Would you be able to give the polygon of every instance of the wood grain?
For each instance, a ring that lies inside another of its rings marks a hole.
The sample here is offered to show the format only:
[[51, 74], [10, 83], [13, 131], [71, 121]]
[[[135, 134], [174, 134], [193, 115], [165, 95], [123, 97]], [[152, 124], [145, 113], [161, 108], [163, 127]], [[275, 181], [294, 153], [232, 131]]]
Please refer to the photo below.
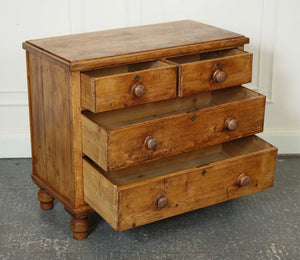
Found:
[[[31, 110], [31, 124], [32, 128], [33, 172], [37, 174], [43, 179], [47, 181], [50, 185], [55, 187], [61, 193], [65, 195], [74, 203], [74, 179], [72, 175], [71, 156], [71, 142], [70, 137], [71, 131], [71, 127], [69, 123], [71, 120], [69, 112], [65, 113], [61, 111], [70, 111], [70, 104], [67, 98], [69, 97], [69, 74], [61, 67], [51, 63], [46, 59], [30, 53], [29, 59], [31, 102], [32, 105]], [[64, 187], [67, 182], [69, 185]]]
[[250, 40], [242, 35], [192, 21], [180, 21], [168, 23], [35, 40], [25, 42], [28, 86], [32, 149], [32, 179], [41, 188], [39, 199], [44, 209], [51, 209], [54, 198], [60, 201], [73, 218], [70, 225], [75, 239], [85, 239], [88, 234], [88, 213], [95, 209], [115, 230], [120, 231], [255, 192], [272, 186], [277, 149], [256, 136], [244, 137], [263, 131], [265, 97], [238, 85], [251, 81], [252, 55], [243, 51], [244, 45]]
[[28, 53], [28, 82], [30, 106], [33, 175], [39, 185], [42, 181], [47, 184], [42, 186], [47, 192], [55, 190], [54, 197], [62, 198], [66, 205], [74, 210], [82, 204], [86, 209], [86, 204], [83, 199], [82, 174], [81, 122], [80, 90], [79, 86], [80, 72], [71, 73], [67, 70], [43, 56], [32, 53]]
[[72, 217], [70, 227], [73, 233], [73, 238], [77, 240], [82, 240], [88, 237], [88, 225], [89, 227], [88, 219], [88, 215], [83, 215], [85, 216], [77, 217]]
[[160, 57], [165, 57], [183, 55], [188, 53], [201, 51], [231, 48], [242, 45], [249, 42], [249, 39], [242, 35], [204, 24], [193, 21], [180, 21], [135, 27], [96, 32], [56, 37], [27, 41], [23, 44], [23, 48], [30, 50], [34, 48], [39, 48], [41, 52], [51, 55], [61, 61], [65, 61], [69, 62], [71, 70], [85, 70], [98, 67], [108, 66], [113, 64], [132, 63], [139, 61], [156, 59]]
[[214, 162], [223, 160], [229, 158], [228, 155], [222, 152], [222, 144], [219, 144], [207, 147], [177, 155], [168, 157], [150, 162], [148, 162], [125, 168], [114, 171], [108, 173], [98, 166], [93, 162], [86, 157], [85, 159], [91, 163], [100, 172], [109, 180], [115, 184], [119, 186], [127, 185], [133, 183], [142, 181], [146, 181], [153, 178], [170, 174], [179, 171], [208, 164]]
[[39, 189], [38, 194], [38, 199], [40, 203], [40, 208], [44, 210], [48, 210], [52, 209], [54, 205], [53, 200], [54, 202], [54, 198], [49, 195], [44, 189]]
[[72, 173], [74, 177], [74, 181], [75, 203], [74, 207], [79, 207], [82, 205], [87, 205], [83, 198], [83, 187], [82, 182], [83, 184], [82, 163], [82, 135], [81, 128], [82, 130], [81, 123], [81, 102], [80, 79], [80, 72], [70, 72], [70, 94], [71, 98], [70, 101], [70, 105], [71, 129], [72, 133], [71, 134], [71, 146], [72, 168]]
[[40, 188], [46, 190], [49, 195], [56, 199], [61, 203], [63, 204], [65, 209], [69, 213], [73, 216], [82, 216], [94, 211], [88, 204], [82, 205], [75, 207], [73, 202], [67, 197], [58, 192], [56, 188], [51, 186], [51, 185], [44, 180], [40, 178], [37, 174], [34, 173], [30, 176], [32, 177], [32, 181]]
[[[179, 63], [179, 80], [178, 78], [179, 85], [178, 96], [184, 96], [206, 91], [210, 91], [227, 87], [229, 87], [246, 83], [251, 82], [252, 72], [252, 54], [236, 49], [232, 49], [230, 50], [226, 50], [204, 53], [199, 54], [201, 55], [190, 55], [171, 59], [171, 61]], [[225, 80], [221, 82], [217, 82], [213, 80], [213, 75], [217, 70], [225, 72], [226, 76]]]
[[104, 169], [108, 169], [108, 143], [109, 141], [108, 136], [109, 136], [107, 131], [84, 116], [82, 116], [82, 142], [83, 152], [91, 158], [99, 163]]
[[[136, 180], [132, 181], [133, 172], [129, 176], [129, 180], [126, 184], [126, 178], [123, 179], [123, 184], [117, 186], [113, 178], [109, 175], [101, 174], [98, 168], [85, 160], [84, 165], [84, 177], [86, 184], [84, 188], [85, 197], [87, 201], [117, 231], [121, 231], [182, 213], [218, 203], [259, 191], [272, 187], [277, 153], [277, 148], [266, 143], [261, 139], [253, 136], [242, 139], [229, 142], [229, 146], [238, 146], [242, 150], [247, 149], [248, 143], [252, 143], [252, 147], [257, 143], [265, 143], [262, 145], [258, 145], [254, 151], [238, 154], [231, 156], [225, 152], [227, 143], [224, 143], [221, 150], [217, 149], [215, 153], [217, 159], [217, 154], [226, 154], [220, 161], [207, 161], [206, 165], [196, 165], [191, 168], [185, 169], [181, 169], [169, 174], [164, 174], [165, 170], [155, 169], [160, 172], [159, 176], [151, 178], [146, 181], [142, 180], [138, 181], [140, 172], [136, 166]], [[238, 177], [243, 173], [250, 177], [250, 183], [246, 186], [242, 187], [238, 185]], [[161, 209], [157, 207], [156, 199], [161, 196], [165, 197], [168, 201], [168, 205]], [[113, 205], [119, 204], [117, 210], [106, 207], [109, 199]], [[177, 156], [173, 161], [169, 158], [169, 166], [172, 167], [172, 163], [176, 164]], [[101, 186], [104, 182], [106, 186], [105, 189]], [[105, 207], [106, 214], [102, 215]], [[186, 154], [180, 155], [183, 159]], [[148, 168], [153, 167], [148, 164]], [[109, 193], [111, 197], [107, 195]]]
[[97, 209], [97, 211], [113, 228], [117, 229], [118, 215], [118, 190], [116, 186], [115, 186], [108, 180], [103, 176], [99, 174], [97, 170], [90, 165], [86, 160], [83, 160], [83, 164], [84, 180], [83, 185], [84, 191], [84, 198], [89, 204], [92, 208]]
[[[95, 113], [137, 105], [176, 97], [177, 87], [177, 67], [174, 65], [170, 65], [161, 61], [157, 61], [153, 62], [150, 62], [127, 65], [99, 70], [92, 71], [81, 74], [82, 102], [82, 106]], [[132, 87], [137, 84], [143, 84], [145, 93], [141, 96], [136, 96], [133, 92]]]
[[136, 107], [131, 107], [99, 113], [95, 114], [88, 111], [83, 111], [83, 114], [87, 116], [93, 121], [105, 128], [109, 130], [128, 125], [128, 124], [132, 124], [145, 121], [149, 121], [166, 116], [167, 115], [177, 114], [181, 112], [187, 112], [192, 109], [193, 110], [199, 108], [208, 107], [212, 105], [211, 92], [207, 92], [197, 95], [184, 97], [144, 104], [140, 105]]
[[[127, 110], [126, 120], [119, 122], [114, 121], [114, 113], [107, 112], [105, 116], [88, 113], [86, 115], [90, 120], [89, 124], [94, 125], [93, 128], [100, 128], [102, 132], [105, 131], [109, 137], [107, 148], [107, 152], [99, 146], [95, 140], [100, 140], [99, 130], [95, 131], [92, 137], [88, 134], [83, 133], [89, 141], [87, 141], [88, 145], [83, 144], [83, 152], [106, 171], [111, 171], [137, 164], [143, 162], [149, 161], [189, 151], [254, 134], [261, 132], [263, 128], [265, 97], [261, 95], [242, 87], [234, 87], [212, 92], [211, 104], [205, 104], [204, 108], [198, 103], [196, 97], [192, 97], [193, 103], [188, 107], [183, 110], [178, 103], [180, 104], [181, 99], [173, 99], [174, 105], [168, 105], [168, 109], [173, 108], [175, 109], [165, 114], [159, 114], [159, 107], [154, 104], [156, 113], [152, 114], [152, 120], [149, 120], [149, 114], [145, 111], [145, 117], [138, 115], [136, 111], [142, 112], [146, 110], [138, 106]], [[238, 127], [231, 131], [225, 128], [225, 120], [232, 117], [238, 121]], [[145, 140], [149, 135], [157, 140], [157, 148], [149, 150], [145, 145]], [[107, 154], [107, 157], [103, 159], [99, 154]], [[96, 149], [99, 152], [95, 154]]]

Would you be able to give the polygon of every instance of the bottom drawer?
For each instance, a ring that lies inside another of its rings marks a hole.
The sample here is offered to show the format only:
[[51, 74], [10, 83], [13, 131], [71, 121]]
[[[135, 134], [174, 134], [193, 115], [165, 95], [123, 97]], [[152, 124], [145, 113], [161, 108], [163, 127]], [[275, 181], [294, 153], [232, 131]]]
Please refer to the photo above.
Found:
[[246, 195], [272, 187], [277, 153], [277, 148], [267, 143], [258, 137], [252, 136], [232, 141], [171, 157], [105, 174], [103, 170], [86, 158], [83, 163], [84, 185], [84, 199], [94, 209], [117, 231], [121, 231], [172, 216]]

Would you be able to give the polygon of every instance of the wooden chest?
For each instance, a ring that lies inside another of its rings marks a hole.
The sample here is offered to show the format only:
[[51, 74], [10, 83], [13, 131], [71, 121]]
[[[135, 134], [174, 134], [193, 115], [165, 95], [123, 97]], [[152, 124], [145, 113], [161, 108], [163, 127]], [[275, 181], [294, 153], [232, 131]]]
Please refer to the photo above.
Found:
[[40, 187], [38, 198], [42, 209], [52, 209], [54, 199], [58, 199], [72, 216], [71, 227], [75, 239], [84, 239], [88, 234], [88, 214], [95, 209], [117, 232], [124, 230], [272, 187], [277, 153], [277, 149], [253, 134], [263, 131], [265, 103], [265, 97], [240, 85], [251, 81], [252, 71], [252, 54], [245, 52], [243, 46], [249, 42], [248, 37], [192, 21], [179, 21], [167, 23], [26, 41], [22, 46], [26, 51], [32, 146], [33, 181]]

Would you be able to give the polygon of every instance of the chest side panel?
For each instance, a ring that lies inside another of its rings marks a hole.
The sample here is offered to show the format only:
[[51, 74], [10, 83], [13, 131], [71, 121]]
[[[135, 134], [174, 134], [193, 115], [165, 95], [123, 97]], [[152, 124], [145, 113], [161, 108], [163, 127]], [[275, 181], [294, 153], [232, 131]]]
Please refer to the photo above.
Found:
[[32, 143], [32, 154], [33, 174], [46, 183], [73, 205], [75, 200], [74, 175], [72, 172], [72, 127], [72, 120], [70, 96], [71, 95], [70, 86], [70, 73], [60, 66], [52, 63], [44, 57], [32, 53], [28, 53], [29, 90], [30, 100], [31, 135]]

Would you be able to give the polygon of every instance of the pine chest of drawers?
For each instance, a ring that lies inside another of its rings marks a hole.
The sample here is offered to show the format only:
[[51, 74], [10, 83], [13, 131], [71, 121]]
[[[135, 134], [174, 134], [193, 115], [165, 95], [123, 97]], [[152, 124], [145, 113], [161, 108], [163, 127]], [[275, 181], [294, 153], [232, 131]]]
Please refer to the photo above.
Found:
[[240, 85], [251, 81], [252, 69], [252, 54], [245, 52], [243, 46], [250, 40], [242, 35], [192, 21], [180, 21], [153, 25], [27, 41], [22, 45], [26, 51], [32, 146], [33, 181], [40, 187], [38, 198], [42, 209], [52, 209], [54, 199], [58, 199], [72, 216], [71, 227], [75, 239], [84, 239], [88, 233], [88, 214], [95, 209], [115, 230], [120, 231], [266, 189], [273, 185], [277, 149], [254, 135], [263, 131], [265, 97]]

